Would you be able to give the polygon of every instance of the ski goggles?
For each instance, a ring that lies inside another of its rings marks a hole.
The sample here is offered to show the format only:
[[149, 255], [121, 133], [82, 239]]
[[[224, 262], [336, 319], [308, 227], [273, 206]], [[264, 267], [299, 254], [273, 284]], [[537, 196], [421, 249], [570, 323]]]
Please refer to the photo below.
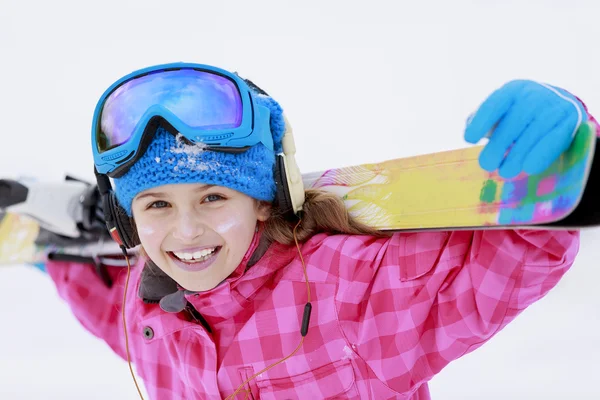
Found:
[[269, 125], [270, 115], [268, 108], [258, 105], [254, 99], [253, 89], [259, 93], [264, 93], [249, 81], [244, 80], [237, 75], [212, 66], [186, 63], [174, 63], [155, 66], [136, 71], [120, 79], [108, 88], [101, 97], [94, 112], [92, 127], [93, 153], [96, 171], [114, 178], [122, 176], [144, 153], [160, 125], [174, 134], [180, 134], [191, 143], [198, 144], [208, 150], [238, 153], [260, 143], [273, 151], [273, 140]]

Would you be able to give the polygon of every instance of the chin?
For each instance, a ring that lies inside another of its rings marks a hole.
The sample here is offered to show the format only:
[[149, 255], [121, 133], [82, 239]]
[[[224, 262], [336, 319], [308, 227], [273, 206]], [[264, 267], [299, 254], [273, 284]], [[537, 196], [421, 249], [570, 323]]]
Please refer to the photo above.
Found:
[[226, 279], [230, 274], [222, 277], [215, 273], [219, 266], [213, 266], [214, 270], [210, 269], [205, 271], [196, 272], [184, 271], [178, 268], [174, 265], [170, 265], [170, 271], [169, 275], [174, 280], [182, 287], [187, 290], [201, 292], [210, 290], [216, 287]]
[[222, 281], [218, 282], [208, 282], [204, 281], [200, 282], [196, 282], [192, 279], [183, 279], [181, 283], [178, 280], [178, 284], [187, 290], [197, 292], [201, 292], [208, 291], [216, 287]]

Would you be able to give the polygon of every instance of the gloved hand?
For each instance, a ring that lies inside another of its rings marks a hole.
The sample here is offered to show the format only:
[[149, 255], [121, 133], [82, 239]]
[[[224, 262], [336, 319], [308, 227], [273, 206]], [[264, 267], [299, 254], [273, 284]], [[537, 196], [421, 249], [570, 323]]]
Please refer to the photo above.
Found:
[[481, 152], [479, 162], [483, 169], [492, 172], [499, 168], [498, 174], [504, 178], [513, 178], [523, 171], [529, 174], [536, 174], [544, 171], [569, 147], [579, 126], [587, 120], [587, 114], [582, 104], [572, 95], [562, 89], [528, 80], [515, 80], [509, 82], [491, 94], [481, 105], [474, 115], [468, 119], [464, 137], [467, 142], [475, 144], [488, 135], [490, 139]]

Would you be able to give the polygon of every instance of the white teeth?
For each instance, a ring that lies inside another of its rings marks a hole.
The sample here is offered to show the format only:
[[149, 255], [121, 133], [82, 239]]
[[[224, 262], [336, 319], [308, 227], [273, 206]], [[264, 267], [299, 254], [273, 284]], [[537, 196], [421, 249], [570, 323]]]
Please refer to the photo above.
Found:
[[192, 253], [178, 252], [173, 252], [174, 255], [181, 260], [190, 261], [194, 260], [195, 261], [202, 261], [215, 251], [216, 247], [212, 248], [204, 249], [203, 250]]

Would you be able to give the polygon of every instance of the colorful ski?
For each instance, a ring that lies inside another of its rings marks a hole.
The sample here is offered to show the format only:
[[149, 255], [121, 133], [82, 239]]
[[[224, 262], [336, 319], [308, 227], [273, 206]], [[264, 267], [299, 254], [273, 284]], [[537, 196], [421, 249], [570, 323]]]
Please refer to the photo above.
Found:
[[33, 260], [36, 250], [35, 242], [40, 228], [37, 222], [25, 216], [17, 214], [8, 214], [0, 212], [0, 264], [14, 264], [21, 263], [25, 261], [29, 262]]
[[[587, 123], [581, 126], [570, 148], [543, 173], [536, 175], [523, 174], [512, 179], [504, 179], [494, 173], [489, 173], [478, 166], [478, 156], [484, 146], [479, 146], [349, 167], [332, 169], [322, 172], [303, 174], [305, 188], [316, 188], [333, 192], [343, 198], [351, 214], [363, 222], [378, 229], [395, 231], [477, 229], [529, 227], [533, 228], [556, 229], [599, 225], [600, 200], [592, 205], [587, 198], [597, 192], [596, 188], [600, 185], [600, 177], [596, 174], [589, 180], [597, 139], [595, 124]], [[583, 218], [566, 220], [581, 205], [589, 207]], [[586, 193], [584, 199], [584, 191], [588, 185], [592, 187]], [[595, 210], [595, 219], [591, 218]]]

